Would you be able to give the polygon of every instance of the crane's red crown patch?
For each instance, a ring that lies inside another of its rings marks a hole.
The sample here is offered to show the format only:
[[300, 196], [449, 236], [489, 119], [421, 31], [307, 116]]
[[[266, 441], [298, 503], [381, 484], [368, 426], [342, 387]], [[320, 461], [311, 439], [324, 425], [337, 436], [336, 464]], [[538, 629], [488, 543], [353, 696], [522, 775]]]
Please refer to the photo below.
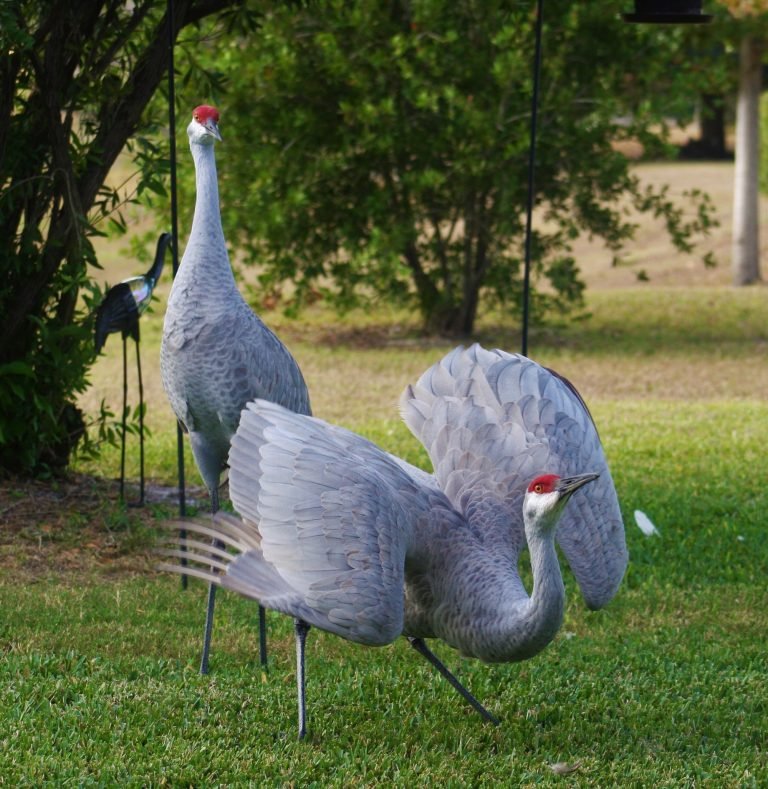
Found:
[[220, 117], [219, 111], [215, 107], [208, 105], [200, 105], [193, 110], [193, 119], [201, 123], [203, 123], [212, 119], [217, 125]]
[[554, 474], [544, 474], [546, 475], [541, 475], [532, 480], [526, 491], [533, 493], [542, 494], [551, 493], [555, 491], [555, 487], [560, 477]]

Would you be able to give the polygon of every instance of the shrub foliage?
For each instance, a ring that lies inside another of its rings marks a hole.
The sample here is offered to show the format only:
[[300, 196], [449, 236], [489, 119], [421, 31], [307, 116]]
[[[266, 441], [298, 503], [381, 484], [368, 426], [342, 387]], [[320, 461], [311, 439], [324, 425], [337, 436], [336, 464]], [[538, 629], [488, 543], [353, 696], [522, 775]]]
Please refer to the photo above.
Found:
[[[375, 295], [414, 306], [428, 329], [455, 335], [470, 335], [480, 306], [501, 305], [514, 315], [519, 312], [527, 189], [535, 3], [430, 1], [381, 3], [323, 0], [297, 10], [275, 7], [265, 18], [258, 46], [222, 47], [218, 41], [207, 57], [229, 81], [223, 116], [222, 203], [231, 236], [254, 262], [266, 267], [263, 283], [276, 289], [288, 281], [296, 305], [319, 294], [345, 308]], [[674, 103], [690, 96], [687, 69], [669, 69], [681, 48], [681, 33], [623, 24], [618, 13], [626, 3], [575, 3], [553, 0], [545, 14], [537, 164], [535, 174], [538, 216], [533, 247], [536, 279], [540, 284], [533, 306], [561, 310], [579, 302], [583, 288], [568, 244], [580, 231], [600, 237], [614, 250], [631, 237], [634, 228], [624, 212], [629, 204], [657, 215], [680, 248], [689, 251], [691, 238], [712, 220], [703, 195], [692, 195], [694, 210], [676, 205], [664, 191], [645, 190], [616, 144], [629, 139], [642, 141], [649, 153], [662, 150], [658, 122]]]
[[[87, 384], [87, 370], [94, 357], [90, 315], [100, 295], [89, 274], [89, 266], [97, 265], [90, 239], [100, 231], [100, 221], [117, 210], [120, 197], [104, 184], [107, 174], [126, 143], [134, 137], [144, 111], [165, 74], [170, 29], [161, 4], [148, 0], [127, 3], [108, 0], [18, 0], [0, 5], [0, 274], [0, 470], [17, 473], [39, 472], [63, 466], [86, 427], [74, 401]], [[174, 38], [180, 29], [233, 4], [233, 0], [176, 0]], [[145, 170], [141, 188], [156, 186], [159, 150], [147, 139], [136, 141], [139, 165]], [[151, 119], [144, 118], [144, 129], [152, 129]]]

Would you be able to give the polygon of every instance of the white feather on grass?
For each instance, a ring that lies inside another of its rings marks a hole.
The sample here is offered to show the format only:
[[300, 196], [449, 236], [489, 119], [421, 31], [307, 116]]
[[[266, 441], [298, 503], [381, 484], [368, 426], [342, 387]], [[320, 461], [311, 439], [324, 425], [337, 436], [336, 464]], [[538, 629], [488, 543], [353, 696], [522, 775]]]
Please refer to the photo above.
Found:
[[648, 536], [648, 537], [659, 534], [658, 530], [646, 514], [639, 510], [635, 510], [634, 513], [635, 520], [638, 526], [644, 535]]

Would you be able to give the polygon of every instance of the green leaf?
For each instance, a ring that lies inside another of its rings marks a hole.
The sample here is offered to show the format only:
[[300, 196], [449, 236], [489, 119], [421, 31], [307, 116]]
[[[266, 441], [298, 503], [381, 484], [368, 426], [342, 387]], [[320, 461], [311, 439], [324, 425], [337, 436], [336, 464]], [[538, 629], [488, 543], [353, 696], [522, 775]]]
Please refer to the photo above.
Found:
[[0, 366], [0, 376], [22, 376], [33, 379], [35, 378], [35, 373], [33, 368], [28, 364], [22, 361], [17, 360], [1, 365]]

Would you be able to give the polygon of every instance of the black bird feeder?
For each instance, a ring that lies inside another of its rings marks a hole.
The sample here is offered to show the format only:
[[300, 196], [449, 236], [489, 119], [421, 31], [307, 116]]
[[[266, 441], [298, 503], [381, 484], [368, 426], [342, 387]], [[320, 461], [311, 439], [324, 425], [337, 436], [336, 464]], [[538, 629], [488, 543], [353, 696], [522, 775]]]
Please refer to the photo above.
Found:
[[694, 0], [635, 0], [635, 12], [622, 14], [624, 21], [632, 23], [674, 24], [698, 24], [707, 23], [712, 20], [712, 15], [704, 14], [702, 10], [702, 2]]

